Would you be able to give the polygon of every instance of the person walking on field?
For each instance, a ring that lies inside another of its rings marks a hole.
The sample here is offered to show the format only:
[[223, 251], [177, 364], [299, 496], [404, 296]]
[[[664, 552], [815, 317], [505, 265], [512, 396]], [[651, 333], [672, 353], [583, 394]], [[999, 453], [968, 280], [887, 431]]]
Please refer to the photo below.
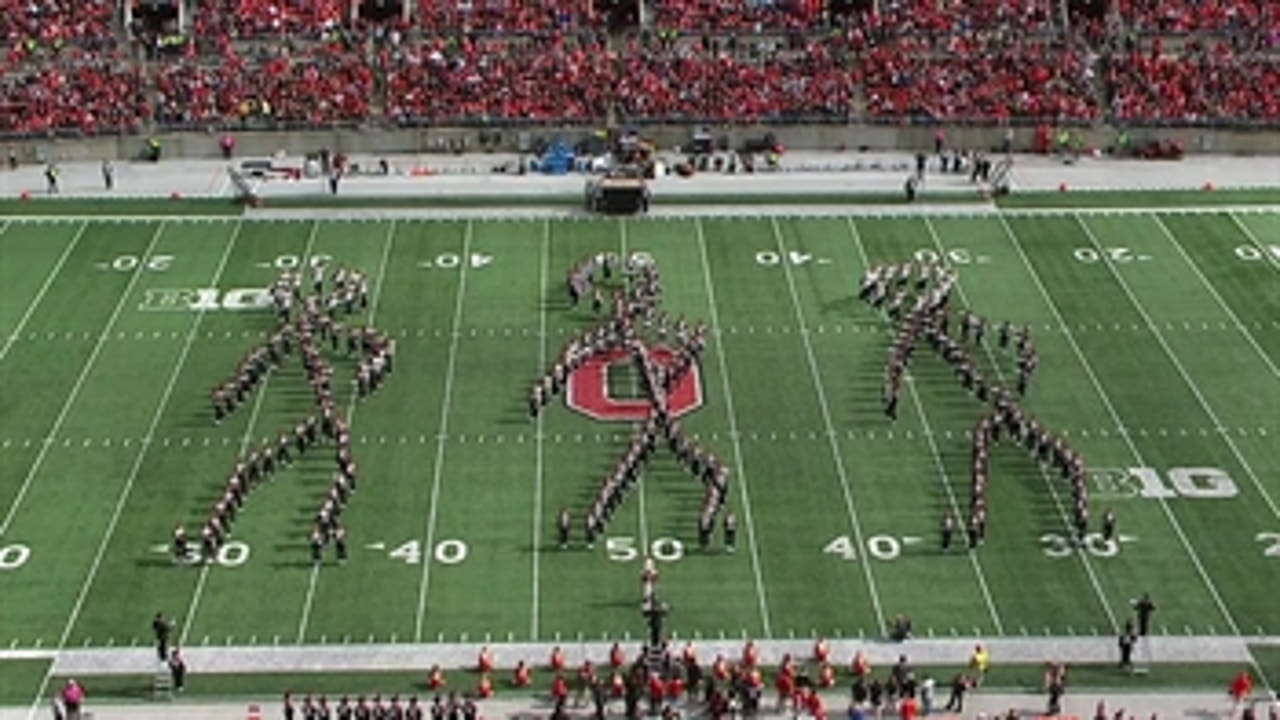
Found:
[[1139, 599], [1132, 601], [1132, 606], [1136, 613], [1138, 621], [1138, 635], [1145, 638], [1149, 635], [1150, 623], [1151, 617], [1157, 609], [1156, 605], [1150, 597], [1149, 593], [1144, 593]]
[[944, 710], [948, 712], [954, 712], [958, 713], [963, 712], [963, 702], [965, 693], [971, 688], [971, 680], [963, 673], [959, 673], [954, 678], [951, 684], [951, 693]]

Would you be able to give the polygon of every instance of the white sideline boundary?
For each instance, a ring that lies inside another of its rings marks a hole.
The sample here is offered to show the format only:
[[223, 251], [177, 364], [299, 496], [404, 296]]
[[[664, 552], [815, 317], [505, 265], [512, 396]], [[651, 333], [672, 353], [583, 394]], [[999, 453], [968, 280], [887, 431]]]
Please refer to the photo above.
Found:
[[[1001, 208], [992, 203], [975, 202], [971, 204], [919, 202], [914, 204], [866, 205], [815, 205], [761, 204], [655, 207], [648, 215], [627, 217], [628, 222], [661, 222], [722, 217], [752, 217], [786, 219], [845, 217], [866, 218], [895, 218], [928, 216], [935, 219], [946, 218], [1001, 217], [1008, 218], [1159, 214], [1168, 215], [1233, 214], [1251, 215], [1280, 213], [1280, 205], [1242, 204], [1175, 206]], [[557, 219], [584, 222], [609, 221], [570, 207], [385, 208], [363, 209], [281, 208], [248, 208], [243, 214], [221, 215], [192, 214], [103, 216], [82, 214], [28, 215], [6, 218], [13, 224], [85, 223], [130, 224], [162, 222], [313, 222], [317, 221], [376, 222], [424, 220], [449, 221], [468, 219], [479, 222], [505, 222], [538, 219]]]

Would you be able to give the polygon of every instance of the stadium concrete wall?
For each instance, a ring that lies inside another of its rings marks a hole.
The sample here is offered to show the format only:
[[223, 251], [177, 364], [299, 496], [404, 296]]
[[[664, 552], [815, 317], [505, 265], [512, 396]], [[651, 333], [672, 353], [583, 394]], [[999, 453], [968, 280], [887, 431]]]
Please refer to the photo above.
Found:
[[[514, 152], [531, 139], [561, 136], [572, 143], [592, 133], [588, 127], [543, 127], [522, 129], [438, 128], [305, 130], [301, 131], [236, 131], [236, 157], [263, 157], [281, 153], [294, 157], [324, 149], [349, 155], [420, 154], [492, 150]], [[771, 133], [790, 150], [901, 150], [909, 152], [932, 147], [936, 128], [946, 131], [949, 146], [964, 148], [998, 148], [1005, 132], [997, 127], [850, 124], [846, 125], [744, 126], [712, 128], [713, 137], [727, 139], [735, 148], [746, 140]], [[1180, 140], [1189, 153], [1280, 154], [1280, 130], [1139, 127], [1128, 130], [1134, 145], [1156, 140]], [[46, 138], [14, 141], [23, 162], [37, 162], [52, 157], [63, 161], [101, 159], [125, 160], [139, 156], [147, 138], [133, 135], [80, 138]], [[221, 132], [174, 132], [157, 134], [165, 157], [212, 158], [220, 156], [219, 140]], [[672, 149], [689, 141], [690, 125], [651, 125], [642, 130], [663, 149]], [[1106, 148], [1114, 143], [1118, 130], [1108, 127], [1079, 129], [1087, 148]], [[1015, 150], [1030, 151], [1035, 141], [1035, 128], [1024, 127], [1015, 129]], [[482, 134], [489, 138], [489, 145], [481, 144]]]

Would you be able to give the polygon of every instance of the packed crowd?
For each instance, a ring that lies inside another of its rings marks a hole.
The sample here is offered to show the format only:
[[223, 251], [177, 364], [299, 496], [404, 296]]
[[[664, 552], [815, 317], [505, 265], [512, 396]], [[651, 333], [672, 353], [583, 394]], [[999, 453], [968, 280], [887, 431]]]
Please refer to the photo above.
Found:
[[[623, 120], [844, 120], [857, 111], [876, 119], [1084, 122], [1099, 120], [1197, 122], [1280, 119], [1280, 21], [1274, 4], [1235, 0], [1157, 2], [1125, 0], [1102, 17], [1074, 9], [1066, 30], [1057, 0], [945, 0], [884, 0], [872, 11], [836, 18], [810, 0], [726, 3], [703, 0], [656, 0], [646, 5], [655, 32], [616, 37], [606, 44], [602, 21], [585, 0], [517, 4], [499, 0], [416, 0], [411, 20], [353, 21], [344, 0], [211, 0], [199, 4], [187, 33], [197, 42], [145, 69], [135, 64], [109, 0], [0, 0], [0, 34], [8, 46], [0, 81], [0, 132], [13, 134], [139, 132], [154, 118], [165, 127], [355, 123], [601, 121], [612, 113]], [[1161, 38], [1186, 34], [1185, 43], [1163, 50]]]
[[201, 31], [214, 35], [242, 38], [307, 35], [314, 36], [345, 24], [350, 18], [350, 0], [201, 0], [197, 16]]
[[517, 34], [550, 33], [593, 26], [597, 20], [592, 10], [593, 3], [588, 0], [557, 0], [553, 2], [511, 2], [507, 0], [471, 0], [465, 3], [454, 0], [417, 0], [419, 22], [428, 27], [456, 31], [498, 34]]
[[117, 3], [113, 0], [0, 0], [0, 38], [9, 52], [9, 62], [29, 56], [42, 57], [72, 46], [96, 50], [111, 50], [118, 40], [116, 11]]
[[1218, 33], [1257, 33], [1270, 34], [1273, 39], [1280, 40], [1280, 9], [1272, 2], [1252, 2], [1237, 0], [1118, 0], [1118, 8], [1125, 25], [1142, 35], [1177, 34], [1208, 31]]
[[762, 30], [803, 30], [811, 28], [821, 21], [824, 2], [820, 0], [768, 0], [757, 2], [724, 3], [713, 0], [658, 0], [652, 4], [656, 23], [660, 27], [694, 31], [710, 30], [716, 32], [752, 32]]
[[[1111, 93], [1111, 113], [1117, 120], [1128, 122], [1149, 119], [1172, 122], [1196, 122], [1225, 119], [1259, 121], [1274, 121], [1280, 117], [1280, 54], [1265, 56], [1253, 51], [1238, 51], [1225, 40], [1209, 41], [1187, 41], [1178, 51], [1164, 51], [1159, 42], [1139, 43], [1119, 58], [1114, 58], [1108, 67], [1106, 83]], [[1277, 29], [1277, 45], [1280, 46], [1280, 29]]]
[[1055, 0], [1022, 0], [1015, 2], [1008, 0], [882, 0], [878, 5], [879, 13], [868, 13], [860, 19], [870, 32], [904, 35], [944, 35], [968, 32], [985, 28], [1017, 28], [1020, 33], [1036, 34], [1051, 32], [1059, 9]]
[[605, 49], [588, 38], [553, 37], [516, 40], [497, 38], [451, 41], [438, 38], [384, 52], [378, 60], [386, 70], [386, 116], [392, 122], [478, 121], [491, 120], [542, 121], [562, 119], [574, 122], [590, 122], [607, 115], [615, 77], [610, 63], [600, 61]]
[[163, 124], [183, 126], [261, 121], [322, 126], [335, 122], [349, 122], [367, 119], [375, 84], [373, 70], [354, 55], [332, 45], [318, 45], [295, 53], [274, 53], [268, 58], [255, 58], [228, 52], [216, 61], [198, 57], [177, 58], [162, 65], [155, 77], [154, 110], [156, 119]]
[[941, 48], [925, 37], [902, 35], [874, 45], [866, 52], [863, 68], [867, 115], [877, 119], [910, 117], [952, 120], [983, 118], [1000, 122], [1018, 119], [1041, 118], [1076, 121], [1093, 121], [1101, 115], [1094, 83], [1096, 74], [1088, 54], [1045, 37], [999, 32], [948, 35]]

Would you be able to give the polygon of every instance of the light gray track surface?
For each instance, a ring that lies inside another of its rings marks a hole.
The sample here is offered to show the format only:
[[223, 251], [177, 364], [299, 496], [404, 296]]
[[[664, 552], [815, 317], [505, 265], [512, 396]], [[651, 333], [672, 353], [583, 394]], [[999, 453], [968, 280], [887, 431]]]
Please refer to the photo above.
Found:
[[[1073, 166], [1046, 156], [1016, 155], [1011, 177], [1014, 190], [1057, 190], [1064, 182], [1070, 190], [1131, 189], [1200, 189], [1208, 182], [1217, 187], [1280, 187], [1280, 162], [1275, 159], [1209, 155], [1191, 156], [1181, 161], [1148, 161], [1085, 158]], [[832, 153], [798, 152], [784, 156], [781, 171], [731, 175], [701, 172], [689, 180], [668, 175], [652, 183], [655, 209], [661, 208], [663, 195], [744, 194], [886, 192], [898, 194], [913, 160], [905, 153]], [[491, 169], [515, 156], [466, 155], [462, 156], [393, 156], [388, 158], [394, 172], [389, 176], [353, 176], [342, 181], [342, 196], [395, 196], [404, 197], [581, 195], [585, 177], [577, 174], [562, 176], [495, 174]], [[116, 163], [116, 189], [108, 194], [103, 188], [99, 165], [87, 161], [60, 165], [61, 197], [166, 197], [175, 192], [185, 197], [230, 197], [232, 192], [226, 171], [228, 163], [220, 160], [168, 160], [157, 163]], [[37, 197], [45, 192], [43, 166], [26, 165], [13, 172], [0, 170], [0, 197], [14, 198], [25, 192]], [[967, 175], [938, 174], [932, 157], [920, 198], [926, 202], [931, 194], [977, 194]], [[274, 180], [259, 188], [269, 207], [271, 198], [321, 196], [328, 192], [323, 178], [296, 181]], [[860, 162], [862, 170], [832, 172], [819, 169], [848, 167]], [[366, 167], [375, 164], [373, 156], [352, 158]], [[300, 158], [277, 160], [282, 165], [300, 166]], [[436, 174], [413, 177], [413, 170], [426, 168]]]
[[[421, 670], [425, 679], [426, 669], [437, 664], [452, 671], [475, 666], [480, 644], [433, 644], [429, 645], [340, 645], [240, 648], [192, 647], [185, 651], [191, 673], [189, 683], [197, 684], [202, 673], [292, 673], [312, 671], [344, 672]], [[1105, 697], [1111, 709], [1122, 707], [1138, 717], [1226, 716], [1228, 705], [1225, 695], [1154, 692], [1124, 695], [1084, 690], [1067, 698], [1066, 714], [1091, 718], [1095, 702]], [[993, 665], [1021, 663], [1035, 665], [1050, 660], [1071, 664], [1116, 662], [1115, 643], [1111, 637], [1055, 638], [1005, 638], [982, 641], [991, 653]], [[866, 651], [874, 667], [884, 669], [904, 654], [915, 665], [962, 665], [977, 641], [971, 637], [890, 642], [841, 640], [829, 642], [832, 655], [842, 665], [858, 650]], [[53, 657], [55, 676], [140, 675], [162, 671], [151, 647], [111, 650], [24, 651], [0, 656]], [[1161, 663], [1238, 663], [1243, 670], [1251, 664], [1245, 641], [1233, 637], [1151, 637], [1149, 650], [1140, 646], [1139, 658], [1151, 657], [1150, 672], [1159, 673]], [[176, 718], [199, 720], [248, 717], [249, 700], [221, 702], [112, 705], [92, 708], [97, 720]], [[984, 713], [991, 717], [1015, 707], [1024, 714], [1040, 713], [1043, 699], [1032, 693], [978, 692], [972, 694], [965, 717]], [[523, 659], [535, 666], [551, 655], [553, 643], [518, 643], [493, 645], [494, 661], [503, 668]], [[546, 715], [549, 707], [537, 696], [484, 702], [485, 718]], [[811, 648], [810, 640], [758, 642], [762, 664], [775, 665], [785, 653], [807, 658]], [[608, 656], [610, 643], [563, 643], [567, 661], [573, 667], [586, 657], [602, 663]], [[698, 642], [700, 656], [709, 661], [719, 653], [734, 659], [742, 652], [742, 641]], [[826, 695], [829, 711], [840, 714], [848, 699], [843, 690]], [[278, 698], [257, 699], [267, 717], [278, 716]], [[27, 718], [29, 709], [0, 709], [0, 720]], [[1280, 637], [1250, 638], [1252, 643], [1280, 645]], [[939, 678], [939, 695], [945, 698], [947, 678]], [[623, 645], [629, 655], [639, 651], [635, 642]], [[461, 687], [469, 680], [454, 678]]]
[[[356, 672], [426, 668], [435, 665], [456, 670], [475, 666], [482, 643], [439, 643], [435, 644], [346, 644], [240, 647], [188, 647], [183, 651], [193, 671], [228, 673], [310, 671]], [[1114, 662], [1118, 658], [1115, 637], [1065, 637], [912, 639], [904, 643], [844, 640], [828, 640], [833, 658], [843, 665], [859, 650], [866, 651], [874, 666], [889, 667], [904, 653], [917, 665], [955, 665], [965, 663], [976, 642], [989, 649], [994, 663], [1038, 664], [1049, 659], [1073, 664]], [[1280, 645], [1280, 637], [1237, 638], [1222, 636], [1163, 636], [1150, 638], [1150, 656], [1155, 663], [1249, 663], [1246, 641]], [[155, 670], [155, 651], [150, 647], [113, 649], [71, 649], [49, 652], [56, 675], [105, 675], [146, 673]], [[512, 667], [521, 659], [535, 666], [550, 656], [555, 643], [494, 643], [490, 646], [499, 667]], [[812, 640], [757, 641], [763, 665], [777, 665], [785, 653], [799, 658], [808, 657]], [[572, 666], [588, 658], [598, 663], [607, 660], [611, 642], [564, 642], [560, 644]], [[709, 662], [719, 653], [730, 659], [740, 657], [744, 640], [696, 641], [700, 657]], [[621, 643], [628, 656], [637, 656], [641, 647], [635, 642]], [[38, 652], [22, 651], [25, 657], [40, 656]], [[677, 650], [684, 644], [675, 640]], [[1137, 657], [1145, 657], [1145, 647]]]

